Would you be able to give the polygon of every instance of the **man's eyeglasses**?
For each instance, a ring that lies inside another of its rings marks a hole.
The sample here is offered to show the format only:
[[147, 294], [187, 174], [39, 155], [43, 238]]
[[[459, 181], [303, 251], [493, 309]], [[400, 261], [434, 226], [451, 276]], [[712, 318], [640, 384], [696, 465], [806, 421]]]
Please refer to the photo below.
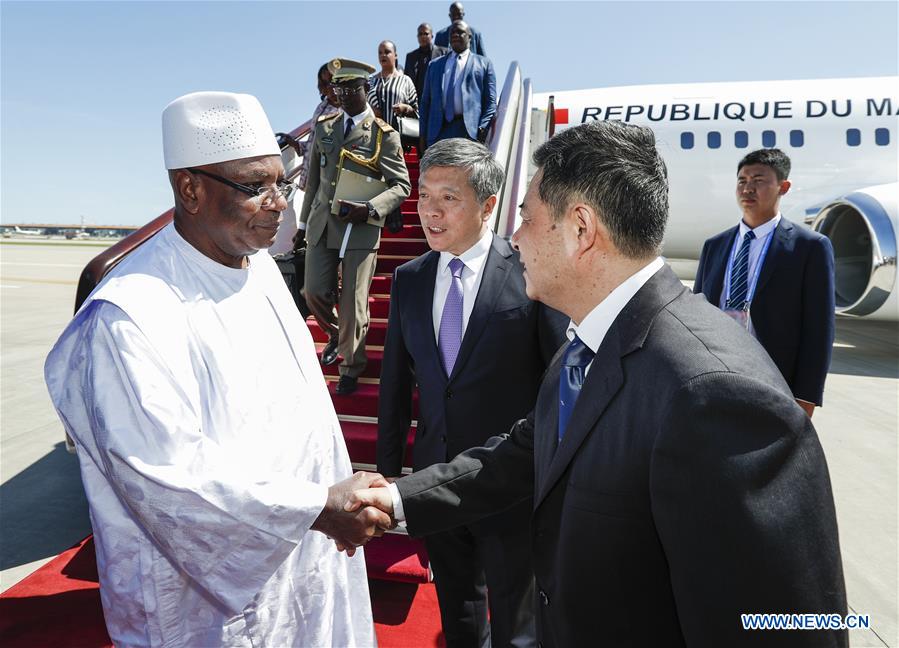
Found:
[[186, 170], [195, 175], [202, 175], [215, 180], [245, 194], [259, 200], [261, 206], [266, 206], [275, 202], [279, 197], [283, 196], [288, 202], [297, 189], [296, 185], [290, 182], [283, 182], [273, 185], [254, 187], [238, 183], [218, 175], [199, 169], [187, 168]]
[[345, 95], [350, 96], [356, 93], [361, 90], [364, 90], [364, 85], [360, 85], [353, 87], [345, 87], [334, 84], [332, 87], [335, 95], [339, 97]]

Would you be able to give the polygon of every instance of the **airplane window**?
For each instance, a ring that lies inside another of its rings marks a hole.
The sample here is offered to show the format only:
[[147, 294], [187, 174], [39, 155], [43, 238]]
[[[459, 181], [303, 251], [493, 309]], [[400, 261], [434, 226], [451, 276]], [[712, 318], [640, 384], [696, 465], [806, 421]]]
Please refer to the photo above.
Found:
[[875, 143], [880, 146], [885, 146], [889, 145], [890, 139], [890, 134], [888, 128], [879, 128], [875, 130]]
[[790, 130], [790, 145], [797, 148], [804, 146], [804, 134], [802, 130]]
[[734, 143], [736, 148], [748, 148], [748, 133], [745, 131], [736, 131], [734, 135]]
[[720, 148], [721, 144], [721, 134], [716, 131], [712, 131], [707, 134], [707, 143], [709, 148], [714, 149]]
[[764, 147], [769, 148], [776, 146], [776, 136], [775, 132], [770, 130], [762, 131], [762, 143]]
[[681, 147], [684, 149], [692, 149], [694, 145], [694, 136], [692, 132], [681, 132]]
[[851, 128], [846, 130], [846, 141], [847, 145], [854, 147], [860, 145], [861, 140], [860, 133], [859, 129]]

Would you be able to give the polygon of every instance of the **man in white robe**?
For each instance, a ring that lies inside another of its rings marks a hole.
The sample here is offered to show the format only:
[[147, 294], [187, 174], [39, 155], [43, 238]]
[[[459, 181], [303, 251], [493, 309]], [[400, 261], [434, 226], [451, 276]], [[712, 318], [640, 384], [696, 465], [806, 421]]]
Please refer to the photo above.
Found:
[[377, 475], [352, 474], [350, 461], [310, 335], [266, 249], [272, 243], [291, 188], [284, 184], [280, 152], [261, 106], [253, 96], [224, 93], [195, 93], [175, 100], [162, 114], [165, 156], [176, 204], [174, 222], [124, 259], [96, 288], [64, 332], [46, 360], [45, 375], [50, 394], [69, 435], [75, 440], [94, 530], [103, 607], [109, 634], [116, 646], [370, 646], [375, 642], [363, 552], [348, 556], [335, 550], [328, 535], [347, 548], [361, 545], [387, 517], [370, 509], [357, 518], [341, 509], [348, 487], [379, 480]]

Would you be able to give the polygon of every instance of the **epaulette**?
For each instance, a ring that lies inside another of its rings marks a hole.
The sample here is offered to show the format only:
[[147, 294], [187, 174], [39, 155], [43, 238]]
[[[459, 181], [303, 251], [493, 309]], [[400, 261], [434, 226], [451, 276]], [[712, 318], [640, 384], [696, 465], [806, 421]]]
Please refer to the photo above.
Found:
[[332, 113], [326, 115], [322, 115], [318, 118], [317, 122], [319, 123], [333, 119], [337, 117], [343, 113], [339, 112], [340, 111]]
[[391, 125], [380, 118], [376, 116], [374, 120], [382, 131], [387, 133], [395, 131]]

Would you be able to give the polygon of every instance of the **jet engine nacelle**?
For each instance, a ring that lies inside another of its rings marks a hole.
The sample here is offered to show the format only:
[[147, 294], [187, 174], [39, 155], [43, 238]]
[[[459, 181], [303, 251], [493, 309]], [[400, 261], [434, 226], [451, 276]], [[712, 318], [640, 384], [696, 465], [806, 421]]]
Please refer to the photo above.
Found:
[[812, 225], [814, 230], [827, 236], [834, 246], [836, 312], [840, 314], [892, 321], [899, 319], [899, 297], [897, 289], [897, 231], [899, 227], [897, 216], [897, 182], [865, 188], [846, 195], [829, 204], [819, 212]]

